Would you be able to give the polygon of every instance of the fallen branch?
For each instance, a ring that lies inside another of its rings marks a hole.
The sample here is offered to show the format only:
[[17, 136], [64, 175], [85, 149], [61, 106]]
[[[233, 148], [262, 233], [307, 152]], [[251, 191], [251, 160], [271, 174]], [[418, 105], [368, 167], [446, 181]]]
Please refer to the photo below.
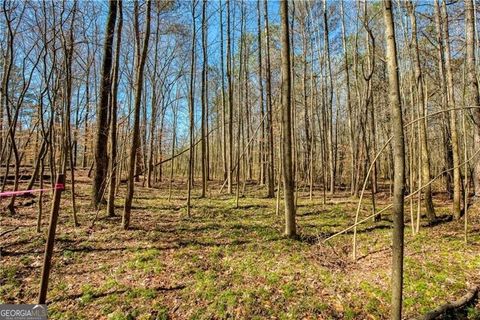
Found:
[[445, 314], [447, 312], [455, 310], [460, 308], [468, 304], [474, 300], [477, 296], [480, 290], [480, 286], [477, 286], [470, 290], [463, 296], [454, 302], [450, 302], [440, 306], [429, 312], [424, 315], [421, 319], [424, 320], [431, 320], [436, 319], [440, 316]]
[[5, 232], [0, 233], [0, 237], [1, 237], [7, 234], [17, 230], [18, 228], [19, 230], [19, 227], [15, 227], [15, 228], [9, 230], [3, 231]]

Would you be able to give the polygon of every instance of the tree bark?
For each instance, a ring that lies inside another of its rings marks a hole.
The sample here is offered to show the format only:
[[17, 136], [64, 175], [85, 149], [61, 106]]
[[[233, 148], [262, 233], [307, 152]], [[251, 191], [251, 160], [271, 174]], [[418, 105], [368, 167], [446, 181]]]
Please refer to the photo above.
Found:
[[267, 167], [267, 197], [272, 199], [275, 195], [274, 189], [275, 189], [274, 182], [275, 184], [274, 169], [274, 156], [273, 117], [272, 90], [271, 79], [270, 46], [270, 35], [268, 15], [268, 9], [267, 0], [264, 0], [264, 12], [265, 30], [265, 34], [266, 62], [266, 94], [267, 116], [267, 123], [266, 127], [268, 139], [268, 156]]
[[[461, 191], [460, 160], [456, 110], [450, 110], [450, 120], [451, 138], [453, 157], [453, 214], [455, 219], [459, 219], [461, 215]], [[451, 54], [449, 34], [449, 29], [448, 14], [445, 0], [442, 0], [442, 19], [444, 24], [443, 33], [443, 37], [445, 41], [444, 52], [445, 50], [445, 65], [447, 85], [447, 107], [450, 109], [456, 106], [454, 91], [453, 76], [451, 62]]]
[[189, 102], [189, 141], [190, 145], [189, 152], [189, 157], [187, 175], [188, 175], [187, 184], [187, 214], [190, 218], [191, 214], [191, 191], [193, 183], [194, 167], [194, 100], [194, 83], [195, 61], [196, 39], [196, 25], [195, 10], [198, 1], [194, 0], [192, 4], [192, 35], [191, 52], [190, 75]]
[[[468, 89], [468, 100], [467, 104], [470, 106], [480, 106], [479, 85], [476, 71], [477, 66], [476, 62], [475, 49], [476, 36], [475, 27], [475, 13], [473, 0], [465, 0], [466, 30], [466, 64], [468, 75], [467, 85]], [[474, 137], [473, 150], [478, 150], [480, 147], [480, 109], [473, 109], [474, 123]], [[475, 201], [480, 200], [480, 161], [477, 160], [474, 165], [474, 172], [472, 177], [474, 184], [474, 191]]]
[[295, 184], [293, 177], [292, 148], [291, 104], [292, 102], [292, 92], [290, 52], [290, 36], [288, 10], [288, 0], [282, 0], [280, 4], [281, 28], [281, 60], [282, 82], [282, 120], [284, 133], [282, 141], [284, 153], [283, 160], [283, 176], [285, 211], [285, 235], [289, 237], [296, 237], [295, 206], [294, 196]]
[[118, 168], [117, 159], [117, 121], [118, 97], [119, 75], [119, 68], [121, 44], [121, 36], [123, 25], [123, 19], [122, 0], [118, 0], [118, 20], [116, 40], [115, 58], [115, 62], [113, 74], [113, 85], [111, 102], [110, 135], [111, 142], [110, 149], [110, 180], [107, 207], [107, 212], [109, 216], [114, 216], [115, 212], [115, 195], [117, 180], [117, 172]]
[[330, 183], [329, 190], [331, 194], [335, 193], [336, 165], [336, 147], [333, 138], [333, 123], [334, 119], [333, 114], [333, 85], [332, 74], [331, 61], [330, 50], [329, 31], [328, 24], [327, 1], [323, 0], [324, 36], [324, 42], [327, 67], [327, 72], [328, 86], [326, 86], [327, 94], [327, 111], [328, 115], [326, 132], [328, 145], [329, 145], [328, 153], [329, 165]]
[[122, 225], [124, 229], [128, 229], [130, 222], [130, 216], [134, 190], [134, 178], [137, 152], [140, 142], [139, 138], [140, 132], [139, 128], [140, 122], [140, 112], [142, 96], [144, 70], [147, 53], [150, 34], [150, 26], [151, 0], [146, 0], [147, 6], [145, 28], [145, 33], [141, 55], [140, 52], [139, 17], [138, 1], [134, 3], [134, 24], [137, 42], [136, 62], [137, 68], [135, 79], [134, 121], [133, 126], [132, 142], [130, 152], [128, 171], [127, 191], [122, 219]]
[[92, 204], [96, 207], [100, 204], [105, 186], [105, 180], [107, 173], [108, 161], [107, 154], [108, 150], [107, 146], [108, 138], [108, 101], [111, 91], [111, 76], [113, 41], [115, 28], [115, 24], [117, 12], [117, 1], [109, 1], [109, 12], [106, 26], [101, 78], [99, 103], [97, 109], [97, 127], [95, 147], [95, 173], [93, 181], [92, 196]]
[[[415, 78], [418, 97], [417, 96], [418, 103], [419, 117], [425, 117], [426, 106], [425, 101], [426, 103], [424, 88], [424, 81], [420, 61], [419, 48], [417, 38], [417, 28], [415, 12], [415, 8], [412, 1], [407, 1], [407, 7], [410, 17], [412, 28], [412, 42], [415, 73]], [[426, 126], [427, 119], [419, 122], [420, 128], [421, 156], [422, 168], [422, 181], [429, 181], [431, 173], [430, 166], [430, 158], [428, 145], [427, 141], [428, 139]], [[425, 200], [424, 198], [427, 218], [431, 223], [436, 219], [435, 210], [433, 205], [431, 185], [429, 185], [424, 189], [425, 195]]]
[[222, 153], [223, 175], [223, 179], [226, 180], [227, 178], [228, 165], [227, 164], [228, 161], [227, 156], [227, 139], [226, 116], [226, 109], [227, 105], [225, 91], [225, 81], [224, 58], [224, 46], [223, 15], [221, 5], [221, 0], [220, 3], [220, 11], [219, 9], [220, 17], [220, 45], [221, 67], [222, 103]]
[[201, 157], [202, 187], [201, 196], [202, 198], [206, 196], [207, 184], [207, 168], [208, 164], [207, 159], [207, 146], [206, 142], [207, 138], [207, 119], [206, 115], [208, 106], [208, 102], [206, 98], [207, 94], [207, 87], [206, 89], [207, 81], [207, 66], [208, 62], [207, 53], [207, 38], [206, 40], [207, 33], [206, 14], [207, 0], [203, 0], [202, 9], [202, 51], [203, 55], [202, 72], [202, 78], [201, 113]]
[[[438, 46], [437, 55], [440, 87], [442, 95], [442, 105], [445, 105], [445, 109], [448, 109], [447, 100], [447, 89], [445, 73], [444, 51], [443, 36], [443, 25], [440, 12], [440, 8], [438, 0], [434, 0], [435, 23]], [[442, 132], [442, 136], [445, 147], [444, 157], [445, 161], [445, 165], [448, 169], [453, 167], [453, 156], [449, 120], [449, 115], [445, 113], [444, 120], [444, 124]], [[451, 171], [445, 174], [446, 190], [451, 198], [452, 192], [452, 187], [453, 175]]]
[[232, 64], [231, 41], [231, 34], [230, 11], [230, 0], [226, 0], [227, 8], [227, 71], [228, 93], [228, 115], [229, 119], [228, 124], [228, 149], [227, 156], [228, 154], [227, 169], [228, 193], [231, 194], [232, 192], [232, 174], [233, 152], [233, 94], [232, 71]]
[[389, 99], [391, 111], [391, 124], [393, 136], [394, 168], [393, 220], [392, 245], [392, 276], [391, 280], [392, 292], [391, 319], [396, 320], [401, 320], [402, 310], [403, 270], [404, 238], [404, 198], [405, 176], [405, 151], [402, 112], [399, 83], [398, 67], [397, 56], [394, 21], [391, 0], [384, 0], [384, 12], [385, 34], [387, 45], [387, 51], [386, 51], [389, 86]]
[[[154, 58], [152, 74], [151, 81], [151, 112], [150, 117], [151, 119], [149, 137], [149, 148], [147, 181], [147, 187], [152, 188], [152, 175], [154, 168], [153, 164], [154, 162], [154, 156], [156, 129], [156, 125], [158, 114], [158, 96], [157, 89], [158, 83], [157, 83], [159, 76], [157, 71], [158, 61], [158, 48], [160, 32], [160, 11], [157, 12], [157, 23], [155, 35], [155, 39]], [[161, 136], [160, 134], [159, 142], [161, 151]], [[161, 166], [160, 171], [161, 173]]]

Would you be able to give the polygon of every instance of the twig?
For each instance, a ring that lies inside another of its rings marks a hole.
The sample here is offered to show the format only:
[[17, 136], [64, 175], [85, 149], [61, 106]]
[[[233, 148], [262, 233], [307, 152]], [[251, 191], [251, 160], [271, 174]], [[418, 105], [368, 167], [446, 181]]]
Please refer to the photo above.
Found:
[[[441, 172], [427, 183], [405, 197], [405, 201], [418, 193], [426, 187], [431, 184], [446, 173], [460, 167], [466, 163], [470, 162], [474, 158], [480, 153], [480, 149], [478, 149], [470, 158], [456, 166], [445, 170]], [[372, 214], [352, 225], [340, 231], [325, 239], [323, 242], [326, 242], [331, 239], [352, 229], [375, 216], [376, 216], [387, 210], [393, 206], [393, 204], [390, 204], [379, 211]]]
[[15, 228], [9, 230], [3, 231], [5, 232], [0, 233], [0, 237], [1, 237], [7, 234], [17, 230], [18, 228], [19, 230], [19, 227], [15, 227]]

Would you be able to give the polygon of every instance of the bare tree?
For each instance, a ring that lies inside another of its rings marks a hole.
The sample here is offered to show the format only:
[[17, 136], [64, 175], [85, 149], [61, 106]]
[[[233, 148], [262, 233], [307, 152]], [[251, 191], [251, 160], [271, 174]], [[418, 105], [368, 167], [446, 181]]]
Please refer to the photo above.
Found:
[[128, 229], [130, 222], [130, 216], [134, 190], [134, 180], [137, 150], [140, 144], [139, 137], [140, 133], [139, 129], [140, 117], [140, 112], [142, 96], [144, 71], [145, 64], [148, 48], [150, 34], [151, 6], [151, 0], [146, 0], [147, 5], [144, 37], [141, 49], [139, 23], [139, 6], [138, 2], [134, 2], [134, 24], [136, 43], [136, 61], [135, 90], [134, 115], [134, 120], [128, 170], [127, 191], [122, 219], [122, 225], [124, 229]]
[[226, 0], [227, 14], [227, 72], [228, 94], [228, 135], [227, 170], [227, 185], [228, 193], [231, 194], [232, 192], [232, 176], [233, 154], [233, 93], [232, 70], [232, 62], [231, 43], [231, 39], [230, 4], [230, 0]]
[[[473, 0], [465, 0], [466, 30], [466, 61], [465, 61], [468, 73], [468, 106], [480, 106], [479, 85], [476, 71], [477, 63], [475, 53], [475, 46], [477, 33], [475, 31], [475, 13]], [[476, 108], [473, 112], [474, 116], [474, 138], [473, 149], [477, 151], [480, 147], [480, 109]], [[474, 173], [473, 177], [475, 200], [478, 201], [480, 196], [480, 161], [476, 161], [474, 168]], [[465, 208], [467, 205], [465, 202]]]
[[267, 117], [267, 123], [266, 127], [268, 139], [267, 172], [267, 197], [272, 198], [274, 197], [275, 172], [274, 167], [274, 153], [273, 120], [272, 87], [271, 80], [270, 35], [268, 13], [268, 9], [267, 0], [264, 0], [264, 12], [265, 34], [265, 40], [266, 60], [265, 64], [266, 82], [266, 95]]
[[[262, 42], [261, 7], [261, 1], [257, 1], [257, 23], [258, 57], [258, 75], [259, 97], [259, 107], [262, 120], [265, 114], [264, 95], [263, 77], [262, 54]], [[265, 157], [266, 144], [265, 141], [265, 123], [266, 122], [262, 121], [261, 126], [261, 133], [259, 136], [259, 162], [260, 166], [259, 179], [259, 184], [262, 185], [265, 183], [265, 175], [266, 169], [265, 162], [266, 164]]]
[[290, 36], [288, 10], [288, 0], [282, 0], [280, 4], [281, 28], [281, 58], [282, 80], [282, 113], [283, 137], [282, 146], [283, 144], [283, 176], [285, 211], [285, 235], [289, 237], [296, 237], [295, 206], [294, 194], [295, 186], [295, 182], [293, 176], [292, 149], [292, 138], [291, 113], [292, 93], [290, 53]]
[[[157, 127], [158, 109], [158, 79], [160, 76], [158, 73], [158, 58], [160, 30], [160, 9], [157, 12], [157, 22], [154, 42], [155, 40], [153, 63], [150, 81], [151, 83], [151, 98], [150, 109], [151, 107], [150, 116], [151, 120], [150, 124], [149, 137], [149, 150], [148, 154], [147, 175], [147, 187], [152, 188], [152, 176], [154, 168], [153, 164], [154, 162], [154, 146], [156, 139], [155, 135]], [[159, 144], [161, 144], [161, 135], [160, 134]], [[163, 84], [163, 78], [160, 82]], [[160, 166], [160, 173], [161, 171], [161, 164]], [[161, 145], [159, 146], [161, 150]]]
[[202, 80], [201, 87], [202, 85], [201, 100], [201, 148], [202, 188], [201, 197], [205, 197], [207, 188], [207, 173], [208, 169], [207, 152], [207, 118], [206, 116], [208, 107], [207, 90], [207, 70], [208, 66], [207, 45], [207, 29], [206, 14], [207, 0], [203, 0], [202, 9], [202, 51], [203, 55], [202, 72]]
[[123, 26], [123, 17], [122, 0], [118, 0], [118, 19], [116, 36], [115, 62], [114, 66], [112, 83], [113, 87], [111, 96], [110, 127], [110, 180], [108, 196], [107, 211], [109, 216], [113, 216], [115, 213], [115, 196], [117, 177], [118, 166], [117, 159], [117, 129], [118, 97], [119, 75], [119, 69], [122, 32]]
[[353, 115], [351, 94], [350, 83], [350, 72], [348, 59], [347, 46], [346, 34], [345, 21], [344, 4], [344, 0], [341, 0], [340, 5], [341, 3], [342, 29], [342, 40], [344, 63], [344, 67], [346, 78], [346, 83], [347, 91], [346, 100], [348, 116], [349, 141], [351, 161], [350, 174], [350, 179], [351, 185], [350, 190], [352, 195], [355, 187], [355, 173], [356, 163], [354, 153], [355, 155], [355, 143], [354, 132]]
[[405, 177], [405, 151], [403, 125], [399, 80], [395, 32], [395, 28], [391, 0], [384, 0], [384, 13], [385, 33], [387, 49], [386, 53], [388, 74], [389, 90], [389, 100], [391, 111], [391, 124], [393, 136], [394, 172], [393, 217], [392, 248], [392, 279], [391, 277], [392, 293], [391, 319], [396, 320], [401, 320], [402, 315], [403, 269], [404, 241], [404, 199]]
[[101, 202], [107, 174], [108, 161], [107, 154], [108, 150], [107, 146], [108, 138], [108, 111], [109, 99], [111, 92], [111, 70], [113, 62], [113, 43], [117, 10], [117, 1], [109, 1], [109, 12], [105, 32], [104, 49], [102, 67], [100, 90], [100, 97], [97, 109], [97, 126], [95, 148], [95, 171], [92, 189], [92, 203], [96, 208]]
[[76, 213], [75, 192], [75, 172], [73, 156], [73, 152], [71, 134], [71, 112], [72, 90], [73, 81], [72, 68], [74, 49], [74, 26], [77, 9], [77, 1], [74, 1], [72, 11], [70, 29], [67, 37], [63, 32], [63, 26], [61, 26], [62, 40], [62, 44], [64, 52], [65, 86], [64, 91], [65, 92], [64, 99], [64, 109], [63, 150], [63, 165], [62, 172], [66, 174], [67, 164], [69, 164], [71, 176], [71, 191], [72, 209], [74, 225], [77, 226], [78, 222]]
[[192, 30], [191, 51], [190, 74], [189, 99], [189, 142], [190, 140], [189, 149], [189, 155], [187, 175], [188, 175], [187, 184], [187, 214], [190, 218], [191, 214], [191, 191], [193, 183], [194, 167], [194, 106], [194, 87], [195, 67], [196, 45], [196, 10], [197, 0], [194, 0], [192, 4]]
[[226, 107], [225, 82], [224, 57], [224, 42], [223, 19], [223, 11], [221, 3], [221, 0], [219, 1], [220, 5], [219, 12], [220, 17], [219, 21], [220, 27], [220, 48], [221, 70], [221, 80], [222, 102], [222, 154], [223, 174], [224, 172], [223, 179], [227, 179], [228, 173], [228, 166], [227, 161], [228, 163], [227, 154], [227, 139], [226, 116]]
[[[459, 219], [461, 215], [461, 191], [460, 160], [459, 145], [457, 123], [457, 115], [455, 110], [450, 110], [450, 120], [451, 140], [453, 156], [453, 214], [456, 219]], [[443, 33], [443, 37], [445, 42], [444, 49], [446, 85], [447, 92], [446, 96], [447, 100], [447, 105], [449, 109], [455, 108], [456, 104], [454, 90], [453, 74], [451, 58], [451, 51], [449, 31], [448, 13], [445, 0], [442, 0], [441, 13], [442, 11]]]
[[[410, 17], [412, 28], [412, 38], [411, 36], [413, 51], [413, 56], [415, 72], [415, 80], [418, 97], [417, 98], [419, 114], [420, 117], [425, 117], [426, 101], [424, 90], [424, 81], [421, 68], [419, 48], [417, 38], [417, 25], [416, 21], [415, 8], [412, 1], [407, 1], [407, 7]], [[425, 118], [425, 120], [420, 122], [421, 160], [422, 158], [422, 181], [429, 181], [431, 173], [430, 166], [430, 159], [429, 150], [427, 142], [428, 139], [426, 125], [427, 119]], [[431, 223], [436, 219], [432, 198], [431, 184], [425, 187], [425, 199], [424, 199], [427, 217]]]

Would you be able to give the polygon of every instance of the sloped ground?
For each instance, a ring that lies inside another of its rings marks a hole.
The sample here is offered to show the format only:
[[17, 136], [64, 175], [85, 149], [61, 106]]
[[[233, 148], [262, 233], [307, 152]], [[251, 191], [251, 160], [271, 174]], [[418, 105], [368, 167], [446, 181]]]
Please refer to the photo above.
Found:
[[[325, 244], [321, 239], [350, 225], [354, 219], [356, 200], [338, 195], [323, 206], [320, 192], [316, 192], [313, 203], [301, 193], [297, 218], [301, 240], [290, 240], [282, 238], [283, 215], [275, 216], [275, 199], [260, 198], [264, 191], [250, 184], [237, 209], [233, 198], [218, 194], [219, 184], [211, 184], [210, 199], [194, 199], [193, 216], [186, 218], [184, 185], [178, 184], [173, 192], [172, 201], [168, 201], [168, 186], [162, 185], [160, 189], [147, 189], [138, 185], [132, 213], [132, 228], [128, 231], [121, 230], [120, 217], [107, 218], [102, 210], [94, 227], [90, 227], [95, 214], [89, 206], [89, 179], [82, 177], [78, 188], [78, 212], [81, 226], [73, 229], [71, 216], [70, 195], [67, 190], [63, 198], [48, 296], [50, 314], [52, 319], [285, 319], [383, 319], [389, 316], [390, 224], [388, 214], [377, 224], [370, 222], [360, 227], [358, 235], [358, 262], [353, 262], [351, 257], [352, 233], [342, 235]], [[408, 223], [406, 229], [405, 285], [405, 318], [411, 319], [439, 305], [463, 295], [468, 287], [480, 283], [480, 221], [478, 212], [472, 212], [470, 219], [469, 243], [465, 244], [463, 238], [463, 221], [441, 223], [432, 227], [422, 227], [419, 234], [413, 238]], [[38, 290], [50, 202], [47, 196], [41, 235], [35, 232], [37, 204], [18, 208], [16, 216], [1, 215], [0, 233], [19, 228], [1, 236], [0, 303], [35, 303]], [[479, 319], [480, 310], [471, 305], [460, 318]], [[448, 214], [448, 205], [440, 198], [435, 201], [438, 215]], [[118, 200], [117, 216], [122, 213], [123, 193], [122, 188]], [[368, 205], [361, 216], [369, 215]], [[384, 198], [376, 208], [387, 204]]]

